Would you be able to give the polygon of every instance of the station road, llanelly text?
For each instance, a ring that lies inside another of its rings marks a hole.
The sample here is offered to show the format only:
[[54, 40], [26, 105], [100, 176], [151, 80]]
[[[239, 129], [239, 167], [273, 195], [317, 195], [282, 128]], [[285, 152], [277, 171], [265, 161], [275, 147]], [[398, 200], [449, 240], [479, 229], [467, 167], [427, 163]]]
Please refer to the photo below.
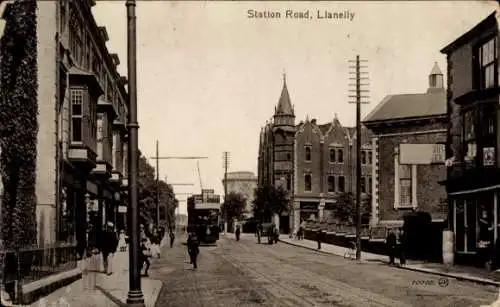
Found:
[[267, 10], [263, 11], [259, 11], [250, 9], [247, 12], [247, 17], [253, 19], [305, 19], [346, 20], [352, 21], [355, 15], [355, 13], [348, 10], [334, 12], [326, 10], [320, 10], [312, 11], [308, 10], [302, 11], [287, 10], [281, 11], [271, 11]]

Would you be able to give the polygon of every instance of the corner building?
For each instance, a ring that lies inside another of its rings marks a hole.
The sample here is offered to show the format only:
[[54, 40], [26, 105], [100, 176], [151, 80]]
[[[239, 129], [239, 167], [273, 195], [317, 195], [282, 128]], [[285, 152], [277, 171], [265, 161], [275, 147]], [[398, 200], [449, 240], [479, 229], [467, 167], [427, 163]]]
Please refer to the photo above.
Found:
[[[343, 205], [338, 201], [341, 195], [345, 193], [356, 193], [356, 128], [342, 126], [336, 115], [330, 123], [318, 124], [316, 119], [308, 119], [295, 124], [295, 116], [288, 89], [284, 78], [282, 91], [272, 120], [266, 122], [260, 133], [258, 164], [258, 185], [270, 184], [283, 187], [288, 191], [290, 200], [289, 211], [279, 218], [280, 230], [285, 233], [297, 228], [301, 221], [313, 217], [320, 220], [327, 219], [332, 215], [333, 206]], [[362, 126], [361, 140], [362, 146], [361, 154], [362, 168], [361, 192], [363, 196], [371, 195], [372, 179], [372, 162], [373, 158], [371, 138], [371, 132]]]

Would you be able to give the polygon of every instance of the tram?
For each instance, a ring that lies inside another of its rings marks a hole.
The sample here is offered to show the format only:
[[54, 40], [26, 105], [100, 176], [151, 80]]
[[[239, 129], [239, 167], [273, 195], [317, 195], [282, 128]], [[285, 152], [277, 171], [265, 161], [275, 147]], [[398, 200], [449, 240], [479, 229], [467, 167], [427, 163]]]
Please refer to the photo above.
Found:
[[188, 232], [194, 232], [196, 233], [201, 244], [207, 244], [211, 245], [215, 244], [219, 239], [220, 227], [219, 229], [220, 211], [220, 199], [219, 195], [214, 195], [212, 190], [202, 190], [202, 195], [194, 195], [188, 199]]

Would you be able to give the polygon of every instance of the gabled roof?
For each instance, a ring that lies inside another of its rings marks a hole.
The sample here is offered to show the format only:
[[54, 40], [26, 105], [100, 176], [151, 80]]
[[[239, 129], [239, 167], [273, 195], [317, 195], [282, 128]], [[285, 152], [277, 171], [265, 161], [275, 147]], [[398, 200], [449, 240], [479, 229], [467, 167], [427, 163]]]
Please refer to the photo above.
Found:
[[388, 95], [376, 106], [374, 110], [367, 115], [363, 121], [364, 123], [368, 122], [383, 121], [389, 120], [422, 117], [437, 116], [446, 114], [446, 93], [444, 89], [440, 91], [432, 91], [428, 93], [414, 94], [410, 94]]
[[279, 101], [277, 107], [275, 111], [275, 115], [294, 115], [294, 111], [291, 102], [289, 94], [286, 83], [286, 78], [284, 74], [283, 77], [283, 86]]

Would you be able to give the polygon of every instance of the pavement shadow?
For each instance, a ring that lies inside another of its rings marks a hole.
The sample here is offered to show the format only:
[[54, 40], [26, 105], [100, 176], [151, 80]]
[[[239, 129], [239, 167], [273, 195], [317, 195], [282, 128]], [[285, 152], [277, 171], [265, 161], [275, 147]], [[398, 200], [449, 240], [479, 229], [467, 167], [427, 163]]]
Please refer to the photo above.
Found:
[[127, 307], [127, 304], [123, 302], [118, 298], [112, 295], [110, 292], [98, 285], [96, 285], [96, 288], [103, 293], [106, 297], [112, 301], [117, 305], [121, 307]]

